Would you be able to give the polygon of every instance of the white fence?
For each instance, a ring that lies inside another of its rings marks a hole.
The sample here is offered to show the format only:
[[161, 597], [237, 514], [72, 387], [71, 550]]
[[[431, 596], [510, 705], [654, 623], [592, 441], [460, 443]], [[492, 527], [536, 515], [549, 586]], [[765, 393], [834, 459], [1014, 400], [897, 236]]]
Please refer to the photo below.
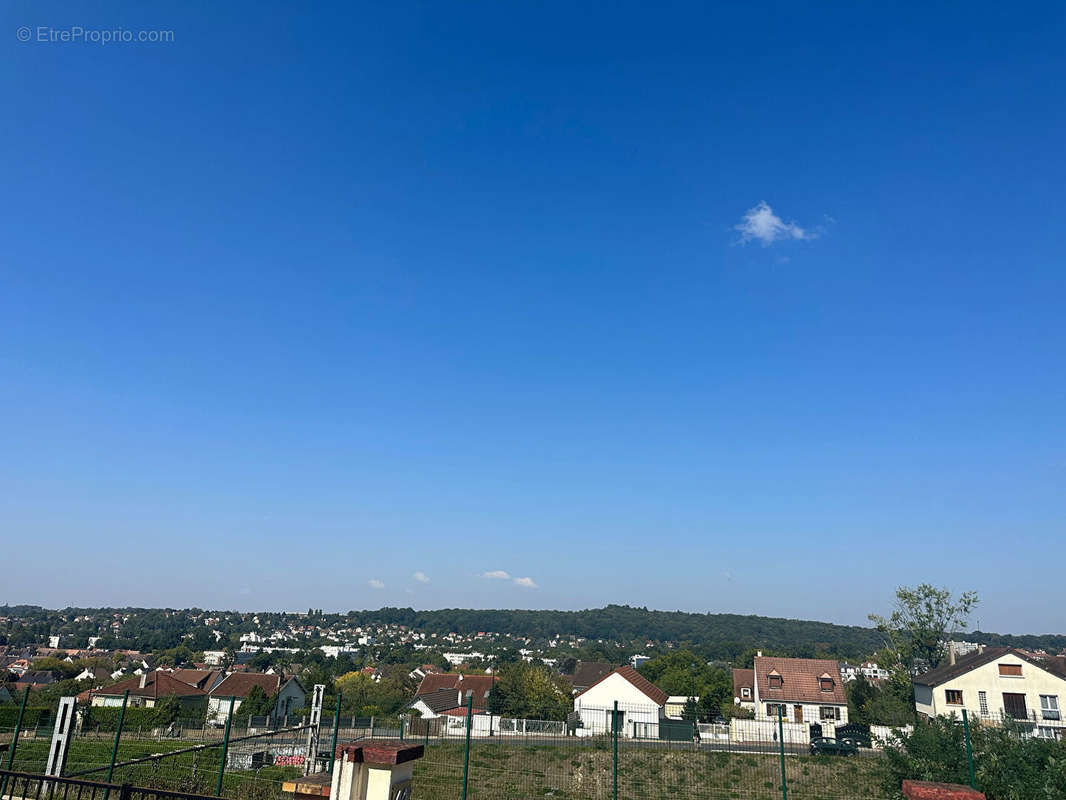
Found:
[[[540, 735], [549, 736], [565, 736], [567, 723], [559, 721], [516, 719], [486, 714], [472, 715], [470, 733], [472, 737], [519, 737]], [[466, 716], [445, 716], [440, 718], [445, 727], [444, 734], [448, 736], [466, 735]]]

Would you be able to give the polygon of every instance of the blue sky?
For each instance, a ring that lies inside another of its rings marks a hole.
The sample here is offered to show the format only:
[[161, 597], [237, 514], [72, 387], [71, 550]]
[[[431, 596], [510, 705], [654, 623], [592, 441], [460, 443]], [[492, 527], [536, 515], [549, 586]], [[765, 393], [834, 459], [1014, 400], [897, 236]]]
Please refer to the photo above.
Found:
[[[579, 608], [618, 602], [667, 609], [756, 613], [857, 623], [888, 608], [894, 586], [925, 581], [980, 592], [982, 629], [1061, 632], [1066, 413], [1064, 8], [1059, 4], [727, 4], [547, 3], [317, 4], [310, 12], [271, 2], [217, 4], [12, 2], [3, 5], [5, 125], [0, 126], [0, 524], [7, 558], [1, 602], [344, 610], [385, 605]], [[174, 31], [170, 43], [50, 41], [75, 25], [86, 31]]]

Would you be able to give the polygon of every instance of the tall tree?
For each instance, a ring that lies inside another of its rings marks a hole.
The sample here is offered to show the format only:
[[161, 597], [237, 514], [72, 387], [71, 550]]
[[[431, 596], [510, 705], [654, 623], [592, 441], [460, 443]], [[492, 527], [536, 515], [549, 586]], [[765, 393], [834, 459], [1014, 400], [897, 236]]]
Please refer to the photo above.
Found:
[[915, 587], [899, 587], [896, 592], [896, 605], [889, 618], [872, 614], [868, 617], [884, 636], [886, 647], [899, 664], [910, 671], [934, 669], [940, 664], [946, 652], [946, 642], [952, 634], [967, 629], [969, 615], [979, 602], [975, 591], [962, 592], [956, 599], [948, 588], [937, 588], [927, 583]]

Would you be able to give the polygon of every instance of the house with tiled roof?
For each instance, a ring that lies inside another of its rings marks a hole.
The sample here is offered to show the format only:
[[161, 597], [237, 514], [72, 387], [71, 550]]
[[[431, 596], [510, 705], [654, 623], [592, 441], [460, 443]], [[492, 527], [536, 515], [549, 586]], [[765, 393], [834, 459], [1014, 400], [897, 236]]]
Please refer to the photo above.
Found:
[[605, 662], [577, 661], [573, 673], [569, 678], [575, 694], [579, 693], [584, 691], [611, 672], [615, 668], [610, 664]]
[[164, 671], [152, 671], [140, 674], [106, 687], [87, 691], [83, 693], [92, 706], [101, 707], [117, 707], [122, 705], [125, 692], [129, 692], [129, 705], [136, 707], [153, 707], [166, 698], [175, 697], [186, 707], [202, 706], [207, 696], [205, 691], [175, 678], [171, 673]]
[[732, 673], [734, 702], [735, 706], [754, 712], [755, 708], [754, 673], [754, 669], [739, 669], [733, 668]]
[[808, 724], [826, 722], [846, 723], [848, 719], [847, 701], [840, 672], [839, 662], [832, 660], [756, 656], [754, 660], [754, 679], [753, 683], [756, 719], [777, 719], [779, 714], [788, 722]]
[[[425, 694], [418, 695], [406, 705], [412, 710], [419, 713], [422, 719], [432, 719], [442, 716], [449, 715], [457, 710], [466, 713], [466, 702], [460, 689], [442, 688]], [[482, 713], [487, 706], [487, 701], [479, 707], [474, 707], [471, 713]]]
[[488, 708], [488, 697], [498, 678], [491, 675], [471, 675], [460, 673], [433, 673], [423, 676], [415, 695], [416, 698], [443, 689], [458, 690], [461, 694], [461, 705], [465, 706], [468, 701], [472, 701], [473, 708]]
[[613, 670], [574, 697], [574, 714], [581, 724], [580, 730], [585, 735], [612, 731], [612, 720], [617, 720], [619, 734], [628, 737], [653, 738], [657, 736], [657, 727], [660, 720], [665, 718], [665, 708], [670, 696], [630, 666], [622, 666]]
[[1062, 703], [1066, 698], [1066, 660], [1054, 657], [1040, 658], [1026, 651], [1005, 647], [981, 647], [976, 651], [955, 659], [950, 653], [946, 663], [912, 679], [917, 713], [929, 717], [948, 715], [959, 717], [964, 708], [970, 717], [998, 719], [1007, 717], [1036, 723], [1045, 735], [1050, 731], [1063, 730]]
[[207, 720], [209, 724], [224, 724], [229, 713], [231, 699], [234, 713], [253, 689], [258, 687], [270, 698], [274, 698], [272, 717], [283, 718], [302, 709], [306, 701], [306, 692], [295, 677], [285, 680], [280, 674], [273, 674], [242, 672], [231, 672], [214, 686], [208, 693], [208, 703]]

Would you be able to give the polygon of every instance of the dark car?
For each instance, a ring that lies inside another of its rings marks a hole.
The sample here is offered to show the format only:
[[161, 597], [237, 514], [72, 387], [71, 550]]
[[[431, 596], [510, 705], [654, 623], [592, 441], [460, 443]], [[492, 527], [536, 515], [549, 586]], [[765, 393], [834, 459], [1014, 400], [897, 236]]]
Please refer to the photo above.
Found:
[[816, 737], [811, 739], [810, 746], [810, 754], [815, 755], [821, 754], [828, 755], [840, 755], [845, 756], [857, 754], [858, 748], [854, 743], [829, 737]]

